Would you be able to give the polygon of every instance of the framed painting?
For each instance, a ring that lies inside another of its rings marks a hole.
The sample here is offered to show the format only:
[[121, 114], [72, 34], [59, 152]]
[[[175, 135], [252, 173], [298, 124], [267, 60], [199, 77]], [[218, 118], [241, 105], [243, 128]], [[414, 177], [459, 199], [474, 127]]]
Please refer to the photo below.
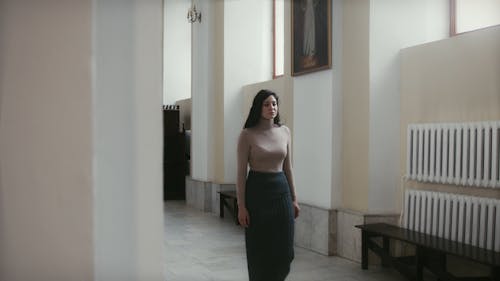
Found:
[[292, 76], [302, 75], [303, 74], [331, 68], [331, 0], [292, 0], [291, 8], [292, 12], [291, 18], [292, 22]]

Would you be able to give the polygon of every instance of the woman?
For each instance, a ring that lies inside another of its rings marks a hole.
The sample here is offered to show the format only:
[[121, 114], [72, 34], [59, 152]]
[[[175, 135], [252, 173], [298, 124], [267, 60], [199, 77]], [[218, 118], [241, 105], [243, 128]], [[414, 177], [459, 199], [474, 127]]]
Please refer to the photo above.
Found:
[[[248, 271], [250, 281], [284, 281], [290, 270], [290, 264], [294, 257], [293, 243], [294, 229], [294, 220], [298, 215], [300, 210], [298, 205], [293, 181], [291, 159], [291, 135], [289, 129], [285, 126], [280, 124], [278, 109], [278, 98], [276, 94], [268, 90], [261, 90], [255, 97], [247, 119], [238, 141], [237, 160], [237, 183], [238, 219], [241, 226], [245, 227], [245, 235]], [[250, 169], [247, 175], [248, 165]]]

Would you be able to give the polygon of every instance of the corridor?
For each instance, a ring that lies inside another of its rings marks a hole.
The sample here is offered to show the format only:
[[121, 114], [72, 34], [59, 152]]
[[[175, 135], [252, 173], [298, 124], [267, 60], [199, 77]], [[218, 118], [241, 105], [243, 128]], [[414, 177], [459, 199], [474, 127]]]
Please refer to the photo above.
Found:
[[[166, 281], [248, 281], [246, 265], [243, 229], [235, 225], [229, 217], [222, 219], [213, 214], [199, 211], [186, 206], [184, 201], [167, 201], [164, 206], [165, 220]], [[383, 269], [379, 267], [372, 267], [366, 271], [362, 271], [359, 264], [339, 257], [328, 257], [300, 248], [296, 247], [295, 251], [296, 257], [292, 264], [290, 274], [286, 281], [403, 281], [403, 277], [390, 269]]]

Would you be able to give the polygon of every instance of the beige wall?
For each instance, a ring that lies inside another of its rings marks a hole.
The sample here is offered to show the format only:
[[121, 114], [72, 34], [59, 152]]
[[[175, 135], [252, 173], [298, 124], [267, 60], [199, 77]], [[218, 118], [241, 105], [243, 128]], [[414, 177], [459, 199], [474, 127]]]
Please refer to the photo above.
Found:
[[370, 3], [366, 0], [350, 0], [344, 1], [343, 28], [343, 77], [342, 81], [343, 89], [343, 186], [343, 207], [360, 211], [366, 210], [368, 206], [368, 194], [369, 120], [369, 19]]
[[[500, 120], [500, 26], [498, 26], [464, 34], [444, 40], [405, 49], [401, 51], [401, 165], [400, 175], [404, 175], [406, 168], [406, 127], [410, 123], [451, 122], [460, 122], [494, 120]], [[500, 198], [500, 191], [496, 190], [454, 186], [456, 185], [432, 185], [413, 182], [406, 182], [405, 187], [412, 187], [471, 194]]]
[[80, 0], [58, 1], [29, 1], [8, 0], [0, 2], [0, 212], [0, 280], [16, 281], [43, 280], [93, 280], [92, 163], [91, 72], [90, 62], [91, 50], [91, 1]]

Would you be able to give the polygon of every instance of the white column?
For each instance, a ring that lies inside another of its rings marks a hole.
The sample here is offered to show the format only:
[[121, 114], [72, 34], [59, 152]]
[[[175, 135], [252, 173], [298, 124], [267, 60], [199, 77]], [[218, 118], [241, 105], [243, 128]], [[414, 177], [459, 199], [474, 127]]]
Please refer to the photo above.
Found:
[[162, 128], [161, 124], [162, 84], [162, 0], [94, 0], [92, 21], [93, 29], [93, 124], [94, 157], [93, 162], [94, 186], [94, 279], [106, 281], [123, 280], [163, 280], [163, 241], [161, 151]]
[[214, 5], [213, 1], [193, 1], [196, 5], [197, 10], [202, 13], [202, 19], [201, 23], [197, 22], [190, 24], [186, 19], [186, 24], [192, 26], [192, 78], [191, 82], [192, 88], [192, 125], [191, 148], [191, 175], [193, 179], [204, 181], [210, 181], [213, 179], [214, 159], [214, 129], [215, 82], [216, 71], [221, 71], [214, 68], [215, 63], [214, 50], [215, 41], [214, 12]]

